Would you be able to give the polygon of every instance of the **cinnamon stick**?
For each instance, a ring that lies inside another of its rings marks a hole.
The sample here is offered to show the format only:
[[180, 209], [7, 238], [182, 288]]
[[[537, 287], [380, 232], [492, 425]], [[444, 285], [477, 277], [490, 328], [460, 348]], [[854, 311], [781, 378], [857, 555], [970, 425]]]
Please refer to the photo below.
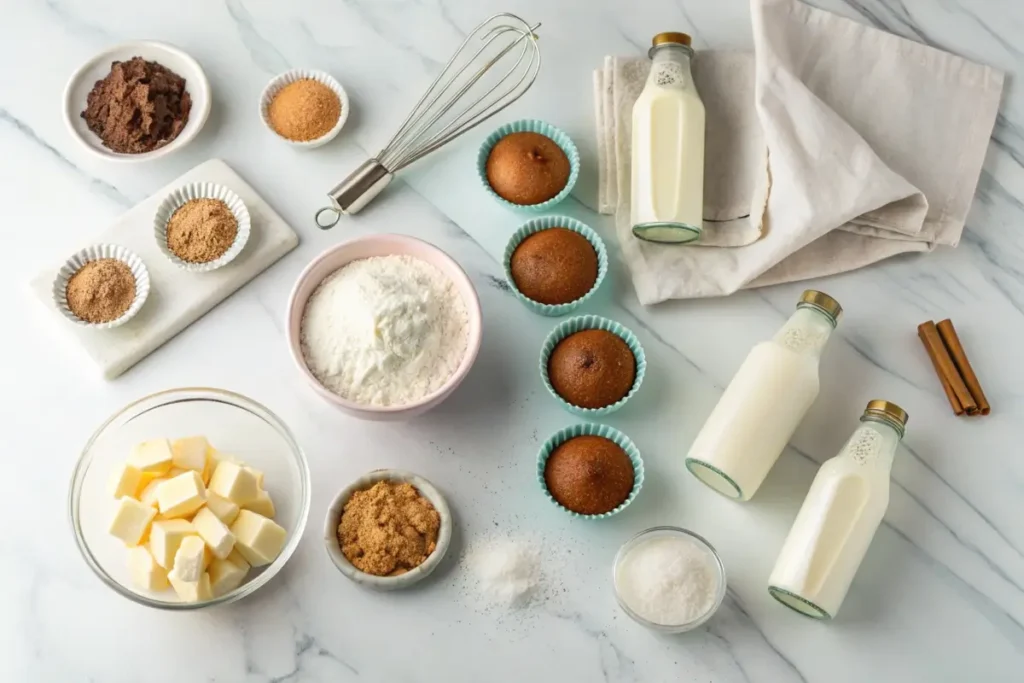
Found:
[[918, 333], [938, 375], [955, 414], [960, 415], [965, 411], [976, 411], [978, 406], [960, 375], [941, 338], [933, 321], [928, 321], [918, 326]]
[[987, 416], [990, 412], [990, 406], [982, 389], [979, 381], [968, 359], [951, 320], [947, 319], [937, 323], [937, 330], [968, 390], [977, 405], [977, 412]]

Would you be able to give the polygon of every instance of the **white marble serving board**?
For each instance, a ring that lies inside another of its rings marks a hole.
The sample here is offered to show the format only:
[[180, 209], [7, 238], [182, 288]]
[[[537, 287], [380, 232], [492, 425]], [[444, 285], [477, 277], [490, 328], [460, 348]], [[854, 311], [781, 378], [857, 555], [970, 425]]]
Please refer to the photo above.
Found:
[[[138, 254], [146, 264], [151, 278], [151, 290], [147, 301], [135, 318], [115, 329], [98, 330], [70, 323], [54, 306], [51, 288], [56, 272], [74, 250], [62, 255], [50, 266], [32, 278], [30, 285], [34, 294], [99, 368], [105, 378], [112, 379], [123, 373], [185, 328], [298, 245], [299, 237], [260, 195], [221, 159], [211, 159], [192, 169], [123, 214], [107, 229], [81, 245], [111, 243], [123, 245]], [[190, 273], [176, 266], [161, 253], [154, 237], [153, 220], [157, 207], [167, 194], [179, 187], [191, 182], [212, 182], [224, 185], [237, 193], [249, 210], [253, 230], [242, 253], [226, 266], [207, 273]]]

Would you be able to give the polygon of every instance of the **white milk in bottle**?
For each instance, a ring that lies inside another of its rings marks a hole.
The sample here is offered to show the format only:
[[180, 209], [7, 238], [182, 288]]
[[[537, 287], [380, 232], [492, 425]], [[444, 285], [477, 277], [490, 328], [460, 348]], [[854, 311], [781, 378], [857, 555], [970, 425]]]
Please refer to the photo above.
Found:
[[705, 110], [692, 78], [690, 63], [693, 53], [690, 35], [671, 32], [655, 35], [649, 54], [652, 60], [650, 75], [632, 110], [631, 201], [631, 223], [634, 236], [648, 241], [677, 244], [691, 242], [699, 238], [702, 230], [705, 129]]
[[785, 542], [769, 579], [769, 593], [785, 605], [805, 615], [820, 619], [830, 619], [835, 616], [846, 595], [854, 576], [885, 513], [889, 500], [890, 474], [895, 452], [903, 435], [908, 416], [898, 405], [882, 400], [870, 401], [861, 419], [862, 425], [855, 431], [839, 454], [822, 465], [814, 480]]
[[802, 295], [796, 311], [771, 340], [760, 343], [753, 348], [733, 378], [696, 438], [685, 461], [690, 472], [708, 486], [729, 497], [746, 501], [753, 496], [778, 458], [818, 394], [820, 355], [841, 315], [841, 307], [835, 299], [821, 292], [807, 289]]

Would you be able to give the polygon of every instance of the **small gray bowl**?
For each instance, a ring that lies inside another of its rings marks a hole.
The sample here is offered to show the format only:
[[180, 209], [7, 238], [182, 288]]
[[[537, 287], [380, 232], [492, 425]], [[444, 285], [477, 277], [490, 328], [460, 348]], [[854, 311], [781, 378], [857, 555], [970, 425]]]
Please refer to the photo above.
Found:
[[[450, 545], [453, 524], [451, 514], [446, 501], [439, 491], [428, 481], [410, 472], [388, 469], [379, 469], [362, 476], [340, 491], [331, 504], [326, 516], [324, 528], [324, 544], [328, 556], [341, 573], [354, 582], [372, 589], [384, 591], [396, 590], [409, 587], [424, 579], [434, 571], [443, 559]], [[358, 569], [348, 561], [342, 552], [337, 537], [337, 531], [344, 506], [355, 492], [369, 488], [379, 481], [403, 482], [411, 485], [434, 506], [440, 516], [440, 527], [435, 550], [422, 564], [406, 573], [397, 576], [385, 577], [368, 574]]]

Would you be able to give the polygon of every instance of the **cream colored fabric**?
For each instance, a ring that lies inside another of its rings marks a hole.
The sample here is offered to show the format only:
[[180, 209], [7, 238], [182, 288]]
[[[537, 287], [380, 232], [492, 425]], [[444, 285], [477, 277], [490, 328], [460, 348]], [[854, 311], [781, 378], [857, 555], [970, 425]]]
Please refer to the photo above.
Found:
[[[631, 236], [628, 216], [629, 140], [623, 100], [614, 110], [615, 164], [607, 163], [602, 174], [602, 208], [615, 207], [617, 235], [641, 303], [649, 304], [668, 299], [726, 295], [739, 289], [800, 280], [852, 270], [894, 255], [958, 243], [975, 190], [1004, 85], [1002, 72], [791, 0], [752, 0], [754, 84], [750, 99], [768, 150], [768, 183], [751, 179], [752, 153], [729, 166], [738, 185], [751, 192], [750, 205], [757, 207], [758, 189], [770, 186], [759, 239], [743, 247], [710, 249], [645, 244]], [[740, 86], [740, 79], [725, 82], [730, 70], [701, 75], [703, 55], [695, 61], [695, 77], [711, 118], [715, 91]], [[611, 60], [612, 96], [628, 98], [643, 60]], [[717, 189], [729, 183], [709, 174], [705, 216], [718, 205], [736, 210], [738, 198], [722, 202]], [[710, 156], [728, 135], [712, 133], [709, 126], [706, 152]], [[594, 88], [607, 98], [608, 83], [602, 82]], [[708, 236], [722, 224], [705, 225]]]

